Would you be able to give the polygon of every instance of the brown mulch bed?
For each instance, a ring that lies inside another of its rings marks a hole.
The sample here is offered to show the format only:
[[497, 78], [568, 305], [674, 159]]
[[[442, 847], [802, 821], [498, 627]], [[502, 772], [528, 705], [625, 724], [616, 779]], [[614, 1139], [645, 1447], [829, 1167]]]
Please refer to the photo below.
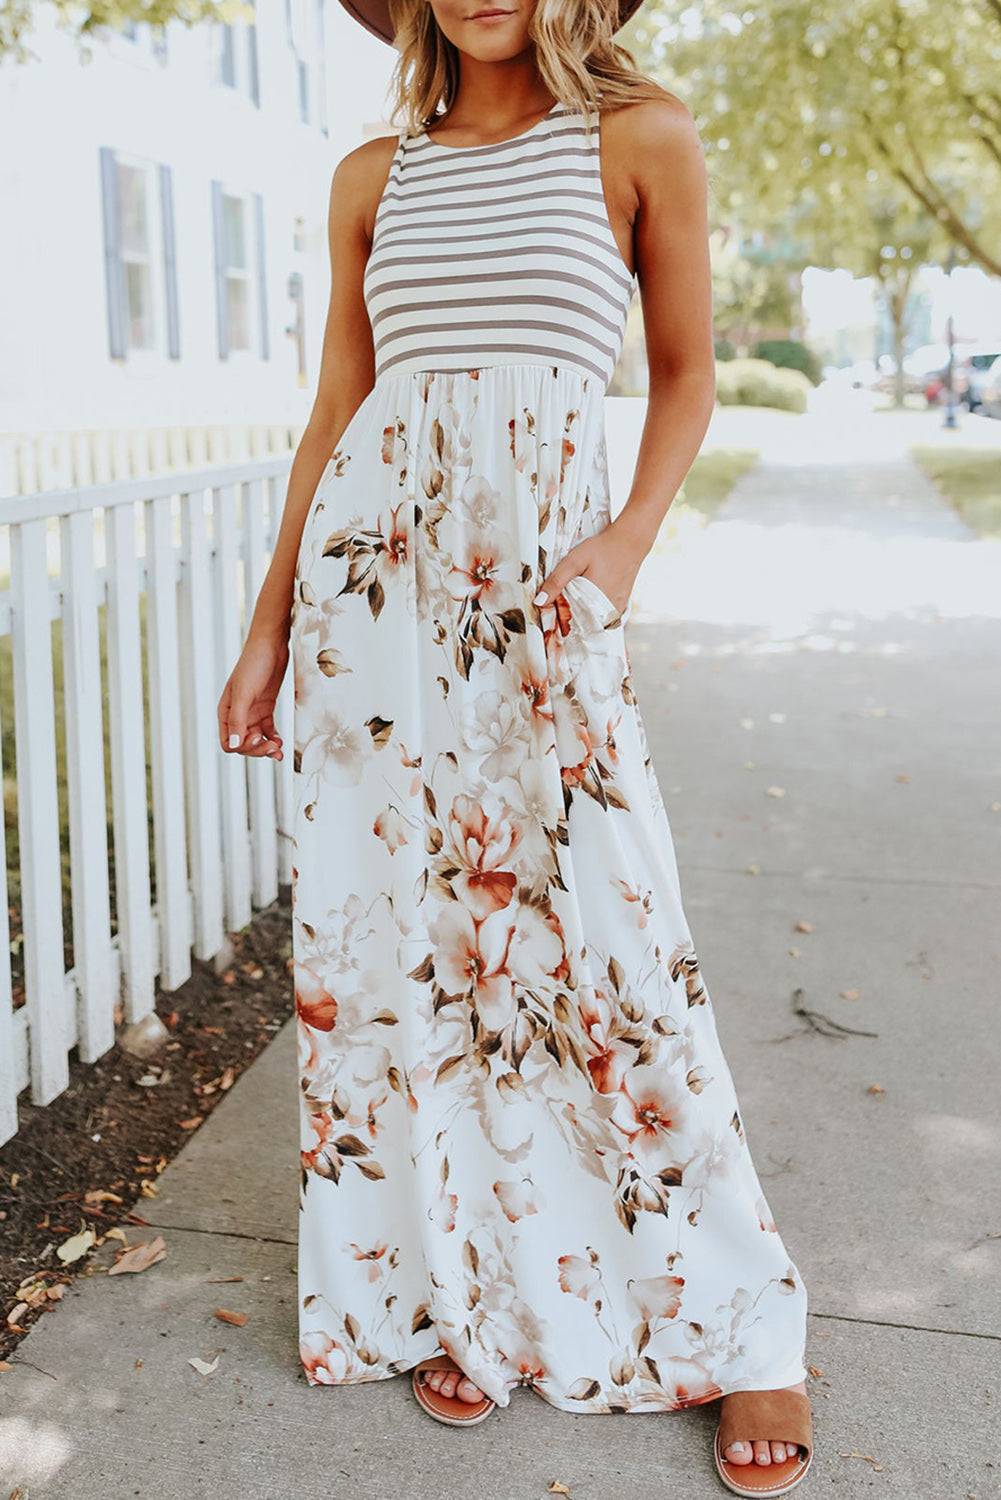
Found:
[[66, 1265], [56, 1248], [90, 1228], [96, 1242], [116, 1225], [144, 1225], [143, 1200], [161, 1172], [293, 1013], [290, 890], [285, 886], [279, 901], [257, 913], [244, 931], [229, 936], [233, 950], [230, 966], [217, 973], [214, 964], [193, 960], [192, 977], [178, 990], [157, 995], [155, 1009], [171, 1035], [151, 1060], [140, 1059], [113, 1045], [96, 1063], [80, 1064], [75, 1049], [70, 1055], [70, 1087], [47, 1106], [34, 1106], [21, 1094], [19, 1132], [0, 1148], [0, 1362], [5, 1361], [39, 1316], [55, 1307], [63, 1290], [76, 1276], [90, 1274], [94, 1246]]

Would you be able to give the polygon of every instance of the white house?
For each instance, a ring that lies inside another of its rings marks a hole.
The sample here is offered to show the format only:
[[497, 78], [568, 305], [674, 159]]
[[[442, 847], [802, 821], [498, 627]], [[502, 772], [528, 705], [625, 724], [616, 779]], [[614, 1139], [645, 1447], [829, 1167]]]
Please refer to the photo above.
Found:
[[326, 223], [330, 178], [339, 158], [368, 136], [388, 131], [389, 79], [396, 54], [348, 17], [336, 0], [260, 0], [242, 10], [257, 22], [134, 24], [124, 33], [101, 28], [84, 44], [58, 25], [55, 7], [35, 6], [36, 28], [26, 39], [37, 60], [0, 65], [0, 449], [0, 494], [26, 485], [12, 481], [11, 447], [37, 434], [124, 433], [253, 424], [297, 426], [305, 421], [316, 384], [329, 287]]

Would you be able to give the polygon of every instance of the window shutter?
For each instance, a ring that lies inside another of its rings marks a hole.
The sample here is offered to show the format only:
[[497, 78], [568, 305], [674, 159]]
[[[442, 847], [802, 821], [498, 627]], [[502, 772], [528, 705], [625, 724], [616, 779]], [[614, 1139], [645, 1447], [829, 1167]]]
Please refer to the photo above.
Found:
[[167, 164], [159, 164], [161, 218], [163, 242], [165, 299], [169, 358], [176, 359], [180, 358], [179, 318], [175, 234], [171, 167]]
[[117, 171], [115, 153], [111, 148], [102, 146], [99, 150], [104, 238], [104, 252], [109, 341], [109, 354], [112, 359], [125, 359], [127, 351], [127, 316], [124, 273], [121, 255], [121, 231]]
[[229, 335], [223, 212], [223, 195], [221, 182], [213, 179], [211, 185], [217, 316], [218, 353], [221, 360], [229, 357]]
[[261, 358], [268, 359], [270, 355], [268, 316], [263, 199], [261, 194], [253, 193], [256, 237], [256, 254], [261, 352]]

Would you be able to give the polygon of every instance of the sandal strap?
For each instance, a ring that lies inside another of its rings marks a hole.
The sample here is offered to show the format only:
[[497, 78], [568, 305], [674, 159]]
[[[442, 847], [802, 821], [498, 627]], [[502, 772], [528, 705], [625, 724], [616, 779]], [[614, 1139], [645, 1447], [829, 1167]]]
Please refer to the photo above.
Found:
[[808, 1454], [812, 1451], [813, 1438], [811, 1403], [804, 1393], [793, 1390], [766, 1391], [746, 1390], [729, 1393], [722, 1399], [719, 1429], [719, 1446], [723, 1452], [733, 1443], [743, 1441], [773, 1441], [800, 1444]]

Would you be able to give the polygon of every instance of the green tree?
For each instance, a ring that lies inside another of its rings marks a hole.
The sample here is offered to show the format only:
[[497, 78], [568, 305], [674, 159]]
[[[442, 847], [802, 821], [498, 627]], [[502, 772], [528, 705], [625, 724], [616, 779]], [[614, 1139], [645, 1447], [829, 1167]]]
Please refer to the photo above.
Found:
[[631, 23], [631, 45], [643, 67], [684, 99], [696, 117], [706, 145], [714, 196], [723, 217], [734, 215], [746, 225], [774, 225], [799, 214], [805, 199], [840, 205], [847, 243], [872, 244], [872, 189], [882, 201], [896, 196], [924, 214], [974, 262], [993, 275], [1001, 273], [1001, 0], [826, 0], [698, 0], [661, 0]]
[[253, 24], [255, 13], [253, 7], [242, 0], [0, 0], [0, 61], [22, 63], [40, 60], [28, 45], [36, 6], [43, 3], [55, 7], [60, 25], [79, 43], [82, 57], [89, 58], [88, 39], [99, 34], [101, 28], [120, 29], [126, 21], [161, 26], [172, 20], [181, 21], [190, 27], [203, 21], [231, 22], [240, 20]]

